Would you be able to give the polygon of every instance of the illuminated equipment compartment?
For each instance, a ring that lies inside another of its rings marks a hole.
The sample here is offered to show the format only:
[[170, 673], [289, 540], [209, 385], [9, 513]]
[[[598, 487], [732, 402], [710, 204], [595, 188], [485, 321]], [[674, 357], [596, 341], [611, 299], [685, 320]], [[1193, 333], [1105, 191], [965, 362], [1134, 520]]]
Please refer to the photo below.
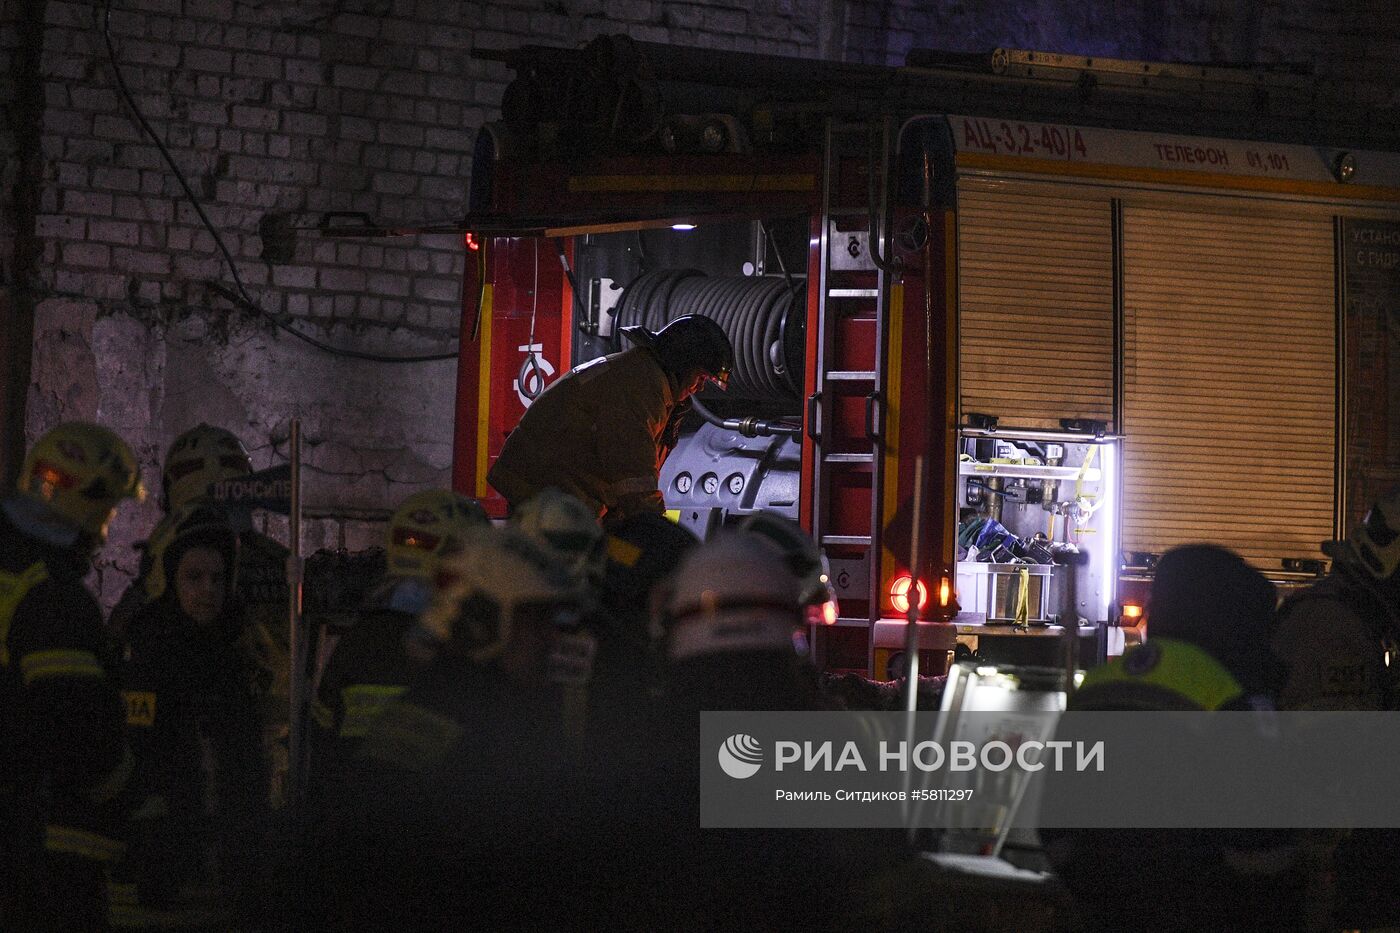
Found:
[[804, 377], [807, 303], [806, 216], [757, 221], [698, 224], [576, 237], [574, 246], [583, 320], [576, 330], [574, 354], [578, 362], [629, 348], [622, 329], [638, 325], [655, 332], [682, 315], [699, 314], [717, 321], [730, 338], [735, 362], [727, 391], [704, 390], [663, 466], [659, 483], [668, 508], [678, 511], [682, 524], [703, 536], [730, 520], [764, 509], [797, 520], [800, 502], [802, 390]]
[[[1118, 572], [1119, 472], [1119, 438], [1110, 435], [1031, 430], [963, 428], [958, 444], [958, 480], [957, 591], [962, 611], [955, 619], [961, 641], [985, 654], [998, 648], [988, 638], [1015, 638], [1038, 633], [1057, 634], [1073, 624], [1084, 642], [1098, 642], [1094, 630], [1114, 621]], [[1018, 649], [1018, 657], [1035, 656], [1035, 651]]]

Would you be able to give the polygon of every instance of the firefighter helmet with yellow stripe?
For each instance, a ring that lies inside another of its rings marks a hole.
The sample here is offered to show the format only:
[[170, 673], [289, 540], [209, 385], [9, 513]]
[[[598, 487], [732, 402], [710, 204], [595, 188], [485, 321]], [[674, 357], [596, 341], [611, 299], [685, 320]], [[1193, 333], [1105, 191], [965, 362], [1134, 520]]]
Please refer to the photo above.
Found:
[[168, 450], [162, 473], [162, 509], [169, 512], [196, 499], [206, 497], [210, 484], [252, 473], [252, 465], [247, 449], [235, 435], [225, 429], [202, 423], [178, 436]]
[[401, 503], [391, 517], [387, 527], [386, 552], [387, 569], [390, 576], [411, 577], [431, 582], [442, 557], [457, 547], [471, 530], [490, 523], [486, 513], [476, 500], [445, 490], [434, 489], [415, 493]]
[[142, 499], [145, 493], [141, 483], [138, 463], [130, 447], [118, 436], [107, 428], [84, 422], [66, 422], [55, 427], [39, 438], [28, 452], [22, 466], [17, 488], [20, 494], [43, 504], [58, 518], [100, 542], [105, 540], [109, 521], [120, 501], [127, 498]]

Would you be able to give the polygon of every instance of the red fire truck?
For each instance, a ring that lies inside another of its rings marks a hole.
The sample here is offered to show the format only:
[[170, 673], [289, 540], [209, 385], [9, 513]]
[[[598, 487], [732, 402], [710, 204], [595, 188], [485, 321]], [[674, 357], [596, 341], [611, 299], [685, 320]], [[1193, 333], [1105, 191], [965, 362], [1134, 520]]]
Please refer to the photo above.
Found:
[[[504, 505], [485, 480], [507, 434], [539, 391], [575, 364], [620, 349], [619, 328], [702, 312], [728, 330], [738, 358], [731, 392], [709, 398], [664, 467], [661, 489], [675, 518], [700, 533], [759, 509], [792, 516], [814, 535], [829, 559], [841, 611], [814, 639], [820, 664], [885, 677], [894, 673], [909, 599], [923, 605], [925, 662], [939, 668], [956, 635], [998, 661], [1043, 662], [1057, 623], [1080, 625], [1081, 663], [1121, 649], [1123, 627], [1138, 622], [1154, 556], [1180, 543], [1209, 540], [1231, 547], [1285, 586], [1321, 572], [1320, 550], [1382, 485], [1400, 478], [1400, 457], [1377, 456], [1375, 432], [1388, 412], [1387, 315], [1400, 305], [1400, 158], [1362, 94], [1286, 71], [1149, 64], [1001, 50], [987, 57], [913, 53], [902, 69], [669, 48], [608, 36], [580, 50], [533, 47], [484, 54], [515, 70], [500, 122], [481, 129], [473, 170], [456, 417], [454, 484], [500, 515]], [[914, 522], [915, 458], [928, 463], [923, 512]], [[920, 567], [909, 567], [914, 525], [922, 529]]]

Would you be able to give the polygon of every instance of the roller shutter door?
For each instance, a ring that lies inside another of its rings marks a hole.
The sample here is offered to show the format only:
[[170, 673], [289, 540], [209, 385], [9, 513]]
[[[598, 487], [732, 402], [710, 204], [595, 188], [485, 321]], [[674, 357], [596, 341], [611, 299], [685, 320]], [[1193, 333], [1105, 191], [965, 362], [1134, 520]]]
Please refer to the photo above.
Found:
[[1059, 428], [1062, 417], [1090, 418], [1113, 423], [1114, 386], [1113, 265], [1111, 203], [1106, 195], [1082, 193], [1067, 185], [965, 178], [959, 181], [960, 386], [962, 411], [996, 415], [1003, 426]]
[[1175, 545], [1206, 540], [1231, 547], [1261, 569], [1277, 568], [1280, 557], [1319, 557], [1319, 542], [1332, 537], [1335, 522], [1336, 330], [1333, 227], [1329, 218], [1181, 210], [1128, 204], [1123, 213], [1124, 337], [1124, 549], [1159, 553]]

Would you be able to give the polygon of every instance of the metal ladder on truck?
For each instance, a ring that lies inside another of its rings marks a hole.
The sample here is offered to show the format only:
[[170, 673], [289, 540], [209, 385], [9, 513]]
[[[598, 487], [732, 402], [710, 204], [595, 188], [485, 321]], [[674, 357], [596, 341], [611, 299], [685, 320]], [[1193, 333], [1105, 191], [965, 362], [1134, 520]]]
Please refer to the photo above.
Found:
[[[818, 281], [819, 327], [815, 390], [808, 400], [808, 433], [814, 447], [812, 533], [829, 558], [840, 611], [835, 625], [821, 630], [816, 639], [814, 660], [821, 669], [854, 669], [858, 657], [867, 673], [882, 677], [874, 668], [874, 623], [881, 617], [881, 555], [884, 434], [884, 405], [886, 397], [885, 346], [892, 276], [870, 253], [879, 231], [872, 231], [871, 191], [883, 200], [887, 179], [868, 177], [889, 164], [889, 126], [828, 122], [825, 143], [820, 273]], [[872, 158], [872, 132], [880, 132], [878, 158]]]

